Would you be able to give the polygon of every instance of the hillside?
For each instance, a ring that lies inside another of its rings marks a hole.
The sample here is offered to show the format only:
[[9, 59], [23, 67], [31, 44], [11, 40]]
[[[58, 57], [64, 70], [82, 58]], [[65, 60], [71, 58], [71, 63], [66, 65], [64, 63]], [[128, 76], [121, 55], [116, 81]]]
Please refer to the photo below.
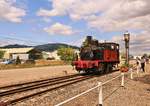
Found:
[[0, 48], [22, 48], [31, 47], [33, 46], [22, 45], [16, 44], [12, 44], [14, 45], [8, 45], [1, 47]]
[[21, 45], [17, 44], [12, 45], [8, 45], [1, 47], [0, 48], [23, 48], [30, 47], [34, 47], [39, 50], [44, 51], [52, 51], [56, 50], [61, 47], [63, 46], [64, 47], [70, 47], [74, 49], [79, 49], [79, 47], [66, 44], [58, 43], [49, 43], [51, 44], [46, 44], [34, 46]]
[[63, 46], [64, 47], [70, 47], [74, 49], [79, 49], [79, 47], [65, 44], [59, 43], [54, 43], [50, 44], [47, 44], [35, 46], [36, 49], [43, 51], [52, 51], [56, 50], [61, 47]]

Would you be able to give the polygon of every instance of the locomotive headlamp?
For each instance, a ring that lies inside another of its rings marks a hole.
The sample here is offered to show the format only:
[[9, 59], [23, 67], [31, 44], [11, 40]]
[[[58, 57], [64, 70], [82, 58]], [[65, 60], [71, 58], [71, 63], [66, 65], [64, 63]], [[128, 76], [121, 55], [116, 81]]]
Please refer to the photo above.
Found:
[[119, 49], [119, 46], [116, 46], [117, 50]]
[[111, 45], [111, 49], [114, 49], [114, 45]]

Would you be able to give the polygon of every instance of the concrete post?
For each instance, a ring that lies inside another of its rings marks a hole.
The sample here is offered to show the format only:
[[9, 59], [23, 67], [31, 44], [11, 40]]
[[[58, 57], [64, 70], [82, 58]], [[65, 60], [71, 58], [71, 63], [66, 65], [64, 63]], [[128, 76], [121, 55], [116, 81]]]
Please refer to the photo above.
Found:
[[122, 77], [120, 78], [122, 79], [121, 82], [121, 86], [124, 87], [124, 73], [121, 73]]
[[130, 78], [133, 79], [133, 71], [131, 67], [130, 70]]
[[98, 106], [102, 106], [103, 102], [102, 98], [103, 100], [102, 95], [102, 82], [98, 82], [99, 90], [99, 95]]
[[137, 65], [136, 70], [137, 68], [137, 74], [139, 74], [139, 67]]

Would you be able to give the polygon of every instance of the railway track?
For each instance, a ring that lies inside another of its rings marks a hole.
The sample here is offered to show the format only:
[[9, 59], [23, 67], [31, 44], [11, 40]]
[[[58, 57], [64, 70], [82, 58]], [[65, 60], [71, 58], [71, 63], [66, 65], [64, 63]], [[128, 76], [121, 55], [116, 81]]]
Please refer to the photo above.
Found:
[[53, 78], [45, 79], [34, 81], [27, 82], [15, 84], [5, 86], [1, 86], [0, 89], [0, 90], [5, 89], [7, 89], [15, 87], [25, 86], [34, 84], [39, 83], [50, 81], [58, 80], [62, 79], [69, 78], [77, 76], [79, 76], [79, 74], [73, 74], [75, 75], [71, 75], [59, 77]]
[[[32, 97], [38, 95], [55, 90], [72, 84], [89, 79], [97, 76], [92, 76], [86, 75], [82, 76], [78, 74], [75, 75], [72, 75], [60, 77], [47, 79], [35, 81], [23, 83], [11, 85], [6, 86], [2, 87], [0, 87], [0, 100], [4, 101], [6, 102], [0, 102], [0, 106], [1, 106], [2, 103], [2, 106], [6, 106], [11, 104], [15, 104], [16, 103]], [[38, 89], [42, 89], [43, 90], [38, 90]], [[23, 95], [23, 96], [21, 95], [22, 93]], [[18, 95], [19, 92], [19, 97]], [[2, 99], [5, 98], [7, 99]], [[16, 95], [18, 96], [15, 96]]]
[[[73, 75], [62, 77], [55, 78], [43, 80], [31, 82], [19, 84], [11, 85], [3, 87], [0, 88], [1, 89], [5, 89], [5, 91], [0, 92], [0, 99], [4, 98], [11, 97], [13, 98], [15, 94], [22, 93], [29, 92], [39, 89], [44, 88], [46, 89], [42, 90], [22, 96], [20, 96], [14, 99], [5, 100], [5, 102], [1, 102], [0, 105], [1, 106], [1, 104], [8, 105], [13, 104], [20, 101], [24, 100], [37, 95], [45, 93], [50, 91], [55, 90], [59, 88], [64, 87], [68, 85], [69, 85], [82, 81], [92, 78], [94, 76], [81, 76], [77, 74], [78, 75]], [[51, 86], [53, 87], [50, 87]], [[15, 87], [17, 88], [14, 88]], [[49, 88], [46, 88], [47, 87]], [[8, 89], [10, 90], [7, 90]]]

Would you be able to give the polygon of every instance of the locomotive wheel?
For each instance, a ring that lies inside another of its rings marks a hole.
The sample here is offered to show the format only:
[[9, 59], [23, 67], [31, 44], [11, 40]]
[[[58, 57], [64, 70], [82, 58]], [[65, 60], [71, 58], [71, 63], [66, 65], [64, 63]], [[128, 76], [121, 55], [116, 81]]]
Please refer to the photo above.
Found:
[[104, 65], [105, 64], [99, 63], [98, 68], [97, 66], [96, 71], [100, 73], [101, 74], [105, 73], [104, 72], [104, 68], [105, 70]]
[[106, 67], [106, 73], [107, 73], [111, 72], [113, 68], [112, 65], [113, 64], [107, 64]]
[[88, 74], [90, 74], [90, 69], [85, 69], [84, 72]]

